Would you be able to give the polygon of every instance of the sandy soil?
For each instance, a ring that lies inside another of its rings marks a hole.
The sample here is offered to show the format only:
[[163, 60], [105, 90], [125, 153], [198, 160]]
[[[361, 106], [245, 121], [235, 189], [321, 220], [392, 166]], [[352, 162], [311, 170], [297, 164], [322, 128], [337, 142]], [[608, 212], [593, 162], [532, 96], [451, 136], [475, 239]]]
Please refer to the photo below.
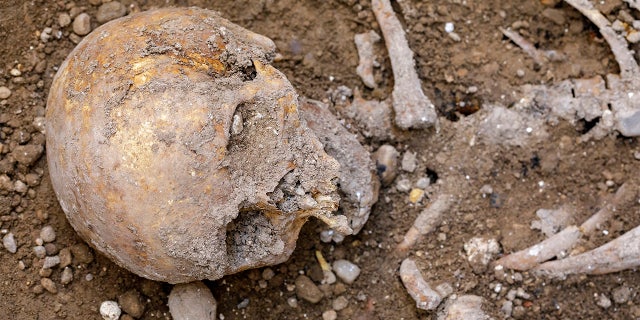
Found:
[[[518, 99], [517, 87], [524, 84], [538, 84], [618, 72], [616, 62], [596, 29], [576, 11], [563, 3], [548, 7], [537, 1], [402, 1], [394, 4], [408, 32], [409, 43], [415, 54], [424, 92], [435, 102], [441, 121], [441, 129], [400, 132], [393, 140], [380, 141], [364, 138], [353, 125], [351, 129], [370, 152], [387, 142], [403, 154], [408, 151], [418, 154], [414, 172], [400, 170], [395, 182], [381, 190], [380, 199], [363, 230], [339, 244], [321, 243], [318, 233], [324, 226], [315, 220], [305, 224], [290, 261], [270, 268], [274, 275], [259, 268], [207, 283], [216, 298], [221, 319], [320, 319], [325, 311], [336, 309], [338, 319], [436, 319], [436, 312], [419, 311], [399, 280], [398, 269], [403, 258], [411, 255], [429, 283], [450, 283], [455, 295], [474, 294], [484, 298], [484, 310], [499, 320], [504, 302], [513, 302], [512, 317], [523, 319], [628, 319], [640, 317], [639, 274], [632, 270], [601, 276], [573, 276], [561, 281], [537, 278], [526, 272], [510, 274], [505, 281], [491, 270], [475, 273], [467, 261], [463, 246], [472, 237], [483, 236], [499, 240], [502, 254], [525, 248], [545, 238], [539, 231], [529, 228], [537, 209], [572, 205], [575, 209], [574, 221], [583, 222], [623, 183], [638, 176], [640, 146], [637, 139], [611, 134], [599, 141], [578, 142], [593, 124], [562, 122], [546, 128], [548, 138], [518, 147], [506, 147], [481, 141], [472, 144], [467, 120], [481, 115], [483, 105], [499, 103], [507, 107]], [[172, 286], [137, 277], [86, 246], [68, 223], [52, 191], [45, 155], [35, 152], [21, 162], [8, 161], [19, 145], [45, 146], [39, 120], [44, 114], [47, 94], [57, 68], [80, 38], [62, 15], [90, 14], [92, 30], [98, 26], [98, 8], [104, 0], [50, 1], [40, 0], [26, 1], [0, 0], [0, 85], [11, 89], [11, 96], [0, 100], [0, 219], [2, 236], [12, 232], [18, 247], [16, 254], [0, 248], [0, 316], [4, 319], [96, 319], [101, 301], [118, 299], [127, 310], [139, 309], [139, 319], [170, 319], [166, 300]], [[355, 34], [379, 29], [368, 0], [294, 1], [121, 0], [129, 12], [172, 6], [196, 6], [217, 10], [233, 22], [274, 39], [281, 57], [274, 65], [286, 75], [301, 95], [328, 102], [328, 93], [340, 86], [360, 89], [368, 100], [389, 98], [393, 84], [392, 70], [382, 41], [374, 47], [381, 65], [373, 71], [379, 88], [366, 90], [355, 71], [359, 60], [353, 38]], [[457, 200], [434, 233], [428, 235], [404, 256], [394, 250], [417, 215], [440, 191], [457, 183]], [[307, 274], [318, 286], [323, 275], [314, 254], [318, 249], [328, 261], [349, 259], [363, 270], [354, 284], [320, 285], [325, 297], [315, 304], [296, 297], [294, 281], [301, 274]], [[538, 65], [504, 37], [497, 28], [515, 26], [538, 48], [563, 52], [567, 60]], [[606, 231], [582, 244], [585, 249], [609, 241], [640, 223], [640, 204], [619, 212]], [[432, 178], [423, 201], [411, 204], [408, 193], [399, 191], [395, 183], [406, 178], [414, 185], [422, 177]], [[62, 285], [63, 267], [42, 270], [44, 255], [73, 257], [68, 265], [74, 280]], [[640, 17], [619, 0], [600, 2], [599, 9], [611, 19], [628, 14]], [[55, 240], [44, 245], [46, 252], [34, 252], [44, 226], [53, 226]], [[461, 41], [455, 41], [444, 30], [445, 22], [453, 22]], [[493, 196], [482, 196], [484, 185], [492, 186]], [[45, 43], [40, 34], [49, 27], [51, 36]], [[508, 293], [519, 288], [526, 292], [513, 298]], [[335, 300], [348, 301], [345, 308], [336, 307]], [[627, 288], [631, 294], [621, 298], [619, 292]]]

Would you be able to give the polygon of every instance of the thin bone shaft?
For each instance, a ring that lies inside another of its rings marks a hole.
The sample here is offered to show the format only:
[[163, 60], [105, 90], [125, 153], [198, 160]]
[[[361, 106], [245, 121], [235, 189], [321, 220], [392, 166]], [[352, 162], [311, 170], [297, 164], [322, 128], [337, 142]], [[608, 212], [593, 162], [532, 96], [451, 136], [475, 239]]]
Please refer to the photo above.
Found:
[[372, 8], [384, 37], [394, 75], [394, 88], [392, 93], [393, 105], [396, 115], [395, 121], [398, 126], [403, 129], [413, 128], [418, 129], [431, 127], [437, 124], [437, 115], [433, 104], [422, 90], [421, 83], [415, 68], [415, 62], [404, 31], [392, 8], [389, 0], [372, 0]]
[[580, 273], [589, 274], [606, 274], [640, 266], [640, 226], [639, 226], [610, 242], [600, 247], [582, 254], [559, 260], [549, 262], [542, 264], [533, 270], [534, 272], [551, 277], [563, 277], [569, 274], [576, 274]]
[[397, 249], [401, 252], [406, 252], [423, 236], [431, 232], [440, 224], [443, 213], [448, 210], [453, 201], [453, 197], [447, 194], [439, 196], [430, 206], [422, 211], [415, 220], [412, 226], [406, 233], [402, 242], [398, 245]]
[[579, 11], [590, 20], [598, 27], [600, 32], [609, 45], [615, 58], [619, 65], [621, 72], [621, 77], [624, 79], [631, 80], [640, 75], [640, 68], [634, 58], [632, 52], [628, 49], [626, 40], [621, 36], [617, 35], [615, 31], [612, 28], [610, 23], [598, 10], [593, 7], [592, 3], [588, 0], [564, 0], [570, 5]]

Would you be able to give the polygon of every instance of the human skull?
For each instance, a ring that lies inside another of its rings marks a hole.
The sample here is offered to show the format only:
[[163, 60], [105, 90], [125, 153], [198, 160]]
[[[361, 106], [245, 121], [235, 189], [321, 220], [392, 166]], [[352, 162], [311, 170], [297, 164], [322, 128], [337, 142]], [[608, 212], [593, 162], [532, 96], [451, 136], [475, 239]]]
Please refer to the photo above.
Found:
[[343, 216], [333, 216], [339, 201], [336, 185], [339, 164], [324, 152], [321, 144], [300, 118], [296, 93], [284, 75], [270, 65], [276, 47], [271, 40], [237, 26], [211, 11], [194, 8], [172, 8], [138, 13], [104, 24], [82, 40], [60, 67], [51, 87], [46, 110], [47, 156], [53, 188], [71, 224], [83, 239], [120, 265], [141, 276], [155, 280], [178, 283], [202, 279], [215, 279], [247, 269], [280, 263], [290, 256], [301, 228], [310, 215], [317, 217], [347, 235], [350, 231]]

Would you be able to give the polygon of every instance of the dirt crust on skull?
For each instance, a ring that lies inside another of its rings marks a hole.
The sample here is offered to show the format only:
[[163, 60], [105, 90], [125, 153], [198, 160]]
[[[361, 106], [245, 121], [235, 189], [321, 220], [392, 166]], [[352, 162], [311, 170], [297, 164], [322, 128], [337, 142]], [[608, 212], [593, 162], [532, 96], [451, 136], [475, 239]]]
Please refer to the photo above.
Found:
[[339, 164], [325, 153], [320, 143], [299, 118], [297, 95], [285, 76], [269, 65], [276, 49], [271, 40], [235, 25], [211, 11], [193, 8], [151, 10], [122, 18], [99, 27], [80, 43], [61, 66], [54, 80], [47, 102], [47, 158], [56, 195], [72, 226], [87, 242], [122, 266], [141, 276], [155, 280], [178, 283], [202, 279], [214, 279], [247, 269], [284, 262], [292, 252], [300, 229], [310, 215], [340, 225], [330, 213], [336, 210], [339, 199], [336, 190]]

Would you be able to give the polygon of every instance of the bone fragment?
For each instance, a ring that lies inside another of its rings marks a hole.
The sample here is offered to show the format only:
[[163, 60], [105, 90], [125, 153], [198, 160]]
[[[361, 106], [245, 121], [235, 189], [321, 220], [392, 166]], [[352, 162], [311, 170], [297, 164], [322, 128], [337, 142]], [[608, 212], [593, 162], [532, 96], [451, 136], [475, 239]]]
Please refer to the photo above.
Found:
[[600, 32], [609, 45], [615, 58], [619, 65], [621, 72], [621, 77], [624, 79], [633, 79], [640, 75], [640, 68], [634, 58], [632, 53], [628, 48], [624, 37], [618, 34], [612, 29], [611, 24], [598, 10], [593, 7], [592, 3], [588, 0], [564, 0], [570, 5], [579, 11], [590, 20], [598, 27]]
[[623, 0], [623, 1], [628, 3], [629, 6], [635, 9], [640, 11], [640, 0]]
[[453, 197], [447, 194], [444, 194], [437, 197], [435, 201], [421, 212], [405, 235], [403, 240], [397, 247], [398, 251], [402, 252], [406, 252], [423, 236], [431, 232], [440, 224], [443, 213], [448, 210], [453, 201]]
[[423, 277], [413, 260], [409, 258], [407, 258], [402, 261], [400, 268], [400, 277], [407, 291], [416, 302], [417, 308], [424, 310], [435, 310], [442, 301], [442, 297], [437, 292], [433, 290]]
[[492, 318], [485, 313], [482, 309], [483, 298], [475, 295], [464, 295], [454, 299], [449, 299], [446, 304], [443, 312], [439, 313], [437, 319], [440, 320], [456, 320], [460, 319], [469, 320], [488, 320]]
[[198, 281], [185, 284], [179, 284], [174, 286], [168, 298], [168, 304], [171, 316], [176, 320], [191, 320], [196, 319], [209, 320], [213, 320], [217, 319], [216, 308], [217, 310], [217, 303], [210, 290], [204, 283]]
[[640, 225], [625, 234], [602, 246], [582, 254], [558, 260], [547, 262], [533, 269], [535, 273], [546, 276], [556, 278], [561, 278], [569, 274], [606, 274], [640, 266]]
[[617, 211], [619, 207], [625, 206], [635, 201], [637, 193], [637, 185], [633, 182], [627, 182], [621, 186], [616, 192], [612, 200], [604, 205], [601, 209], [592, 216], [579, 227], [573, 226], [568, 227], [543, 241], [533, 246], [506, 256], [496, 261], [494, 265], [501, 265], [507, 268], [517, 270], [528, 270], [554, 257], [568, 253], [580, 238], [584, 235], [588, 236], [592, 234]]
[[372, 8], [382, 31], [391, 62], [394, 75], [394, 86], [392, 94], [393, 106], [396, 114], [395, 121], [398, 126], [403, 129], [422, 129], [437, 125], [437, 116], [434, 105], [422, 91], [420, 80], [415, 69], [415, 62], [413, 58], [413, 53], [409, 47], [404, 31], [392, 8], [389, 0], [372, 0]]
[[356, 34], [354, 38], [359, 57], [359, 64], [357, 67], [356, 72], [360, 77], [367, 88], [375, 88], [376, 86], [373, 73], [374, 61], [375, 60], [373, 44], [381, 40], [380, 36], [374, 31], [372, 30], [366, 33]]
[[560, 61], [564, 59], [564, 56], [560, 54], [553, 50], [547, 50], [545, 51], [537, 49], [535, 46], [523, 37], [517, 32], [509, 29], [499, 28], [503, 34], [517, 45], [537, 63], [542, 64], [547, 61]]
[[318, 101], [307, 99], [300, 99], [300, 105], [301, 113], [309, 128], [313, 131], [324, 146], [325, 152], [337, 160], [340, 165], [340, 190], [343, 195], [340, 205], [340, 209], [346, 217], [354, 234], [358, 233], [368, 219], [372, 207], [377, 201], [380, 184], [376, 171], [375, 165], [368, 152], [358, 141], [355, 136], [346, 130], [335, 116], [328, 110], [328, 106]]

